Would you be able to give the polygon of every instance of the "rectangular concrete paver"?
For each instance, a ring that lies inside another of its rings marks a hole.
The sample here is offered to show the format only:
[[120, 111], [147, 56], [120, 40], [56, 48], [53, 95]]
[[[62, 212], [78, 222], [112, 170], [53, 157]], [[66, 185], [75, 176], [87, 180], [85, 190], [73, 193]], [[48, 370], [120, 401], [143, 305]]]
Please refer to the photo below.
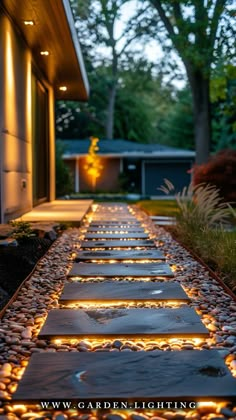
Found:
[[92, 302], [100, 301], [104, 302], [135, 301], [139, 302], [152, 301], [164, 301], [168, 300], [177, 301], [190, 301], [183, 289], [178, 283], [171, 282], [171, 283], [164, 282], [160, 283], [146, 282], [115, 282], [117, 283], [107, 281], [100, 283], [72, 283], [66, 284], [60, 297], [58, 302], [65, 303], [73, 302], [94, 301]]
[[33, 354], [28, 367], [13, 397], [13, 402], [48, 401], [120, 401], [187, 401], [225, 399], [236, 399], [236, 380], [231, 375], [217, 351], [204, 351], [178, 351], [164, 352], [160, 351], [148, 352], [71, 353], [67, 352]]
[[109, 227], [139, 227], [143, 225], [139, 222], [138, 221], [130, 222], [125, 221], [121, 222], [109, 221], [110, 220], [105, 221], [101, 221], [97, 220], [99, 221], [91, 222], [89, 226], [92, 227], [98, 227], [102, 226]]
[[94, 233], [100, 232], [105, 233], [107, 232], [112, 233], [120, 233], [121, 230], [124, 233], [145, 233], [144, 229], [139, 227], [135, 228], [136, 227], [127, 227], [123, 228], [117, 227], [106, 227], [102, 228], [94, 227], [89, 227], [87, 231], [89, 233], [95, 232]]
[[89, 233], [85, 234], [85, 239], [91, 239], [89, 240], [96, 239], [102, 239], [100, 240], [107, 239], [146, 239], [150, 236], [146, 233], [131, 233], [131, 232], [126, 234], [122, 233]]
[[91, 200], [57, 200], [45, 203], [35, 207], [33, 210], [21, 216], [19, 220], [31, 222], [44, 221], [70, 222], [78, 222], [80, 223], [91, 206], [93, 201]]
[[151, 240], [109, 240], [101, 241], [103, 240], [97, 241], [99, 240], [91, 241], [93, 240], [83, 241], [81, 243], [81, 248], [126, 248], [155, 247], [155, 243]]
[[45, 339], [53, 338], [98, 337], [102, 338], [111, 337], [149, 337], [153, 338], [164, 337], [197, 337], [208, 336], [208, 331], [202, 323], [200, 318], [193, 309], [186, 306], [178, 308], [138, 309], [92, 309], [88, 310], [66, 309], [59, 309], [51, 310], [46, 321], [38, 336]]
[[108, 277], [167, 277], [173, 277], [174, 275], [169, 265], [161, 262], [141, 264], [137, 263], [121, 263], [117, 264], [115, 263], [111, 264], [107, 263], [100, 264], [92, 263], [85, 263], [74, 263], [69, 273], [68, 272], [68, 277], [72, 277], [76, 276], [87, 277], [97, 276]]
[[102, 251], [96, 250], [98, 251], [79, 251], [76, 256], [75, 261], [89, 260], [121, 260], [119, 261], [126, 260], [165, 260], [165, 256], [158, 250], [137, 250], [121, 250], [117, 251], [117, 250]]

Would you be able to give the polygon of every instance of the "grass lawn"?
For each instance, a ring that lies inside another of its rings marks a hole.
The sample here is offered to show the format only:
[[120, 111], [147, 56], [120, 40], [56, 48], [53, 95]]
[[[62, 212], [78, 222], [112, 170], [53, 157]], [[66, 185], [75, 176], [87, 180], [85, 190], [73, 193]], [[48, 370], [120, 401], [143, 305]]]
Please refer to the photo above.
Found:
[[[219, 229], [208, 229], [200, 230], [198, 226], [185, 224], [181, 224], [181, 220], [177, 225], [170, 228], [169, 229], [179, 241], [193, 251], [220, 276], [223, 281], [235, 292], [236, 290], [236, 231], [230, 232]], [[143, 200], [136, 203], [138, 207], [150, 215], [176, 216], [179, 211], [177, 206], [175, 200]], [[232, 224], [235, 225], [235, 220], [232, 220]]]
[[177, 215], [179, 211], [175, 200], [141, 200], [136, 203], [137, 206], [148, 214], [152, 216], [160, 215], [161, 216], [175, 216]]

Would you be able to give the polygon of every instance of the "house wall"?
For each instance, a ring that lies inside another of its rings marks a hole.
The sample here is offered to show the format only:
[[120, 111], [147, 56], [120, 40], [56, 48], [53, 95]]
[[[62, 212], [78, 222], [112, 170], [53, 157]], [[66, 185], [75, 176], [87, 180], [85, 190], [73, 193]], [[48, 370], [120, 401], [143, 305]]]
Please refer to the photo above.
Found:
[[[76, 168], [76, 163], [75, 159], [65, 160], [66, 165], [69, 169], [71, 175], [73, 187], [74, 189], [75, 192], [76, 190], [76, 181], [75, 176], [76, 176], [75, 172]], [[77, 192], [79, 192], [78, 190]]]
[[[32, 209], [33, 203], [33, 173], [32, 166], [34, 163], [32, 157], [32, 73], [33, 61], [31, 52], [27, 47], [22, 38], [8, 17], [1, 12], [0, 17], [0, 55], [1, 59], [0, 64], [0, 147], [1, 162], [0, 164], [1, 188], [1, 222], [20, 216], [24, 213]], [[49, 199], [54, 199], [55, 195], [54, 187], [55, 175], [54, 150], [54, 110], [53, 91], [49, 85], [49, 132], [50, 172]]]
[[[142, 194], [152, 196], [165, 196], [166, 194], [159, 189], [164, 183], [164, 179], [167, 179], [172, 182], [175, 188], [175, 192], [181, 191], [186, 186], [188, 186], [191, 180], [191, 175], [189, 172], [191, 168], [193, 163], [193, 159], [181, 158], [177, 158], [167, 159], [163, 159], [165, 158], [157, 160], [156, 159], [144, 160], [142, 162]], [[173, 192], [169, 195], [174, 195], [174, 190]]]
[[[120, 158], [112, 158], [100, 157], [100, 163], [103, 167], [101, 171], [101, 174], [96, 183], [96, 190], [104, 192], [119, 192], [119, 185], [120, 163]], [[91, 177], [88, 174], [85, 168], [86, 164], [86, 157], [80, 157], [79, 162], [79, 192], [88, 191], [93, 191], [93, 186]]]

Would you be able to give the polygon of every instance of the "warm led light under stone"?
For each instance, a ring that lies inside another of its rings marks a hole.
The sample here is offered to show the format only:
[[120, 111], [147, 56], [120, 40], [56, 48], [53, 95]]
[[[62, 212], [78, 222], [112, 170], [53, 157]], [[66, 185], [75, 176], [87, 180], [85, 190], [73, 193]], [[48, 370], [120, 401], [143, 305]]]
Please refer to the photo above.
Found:
[[122, 264], [140, 264], [153, 263], [162, 262], [162, 260], [151, 260], [153, 259], [147, 260], [138, 260], [140, 259], [134, 260], [128, 260], [130, 259], [124, 260], [104, 260], [100, 259], [102, 260], [88, 260], [92, 262], [92, 263], [101, 264], [109, 264], [118, 263], [122, 262]]
[[217, 406], [216, 402], [210, 401], [201, 401], [203, 402], [198, 402], [197, 405], [199, 407], [215, 407]]
[[109, 347], [110, 348], [114, 348], [113, 342], [121, 342], [123, 346], [135, 346], [140, 347], [140, 350], [150, 349], [150, 347], [154, 347], [153, 351], [156, 350], [155, 346], [164, 351], [168, 347], [170, 348], [176, 346], [191, 345], [195, 348], [199, 349], [205, 342], [203, 338], [194, 337], [190, 337], [166, 338], [165, 339], [161, 338], [124, 338], [119, 336], [113, 339], [105, 338], [86, 337], [76, 338], [61, 338], [60, 340], [56, 339], [52, 340], [52, 344], [53, 343], [60, 346], [62, 344], [76, 346], [80, 346], [87, 345], [90, 351], [94, 351], [93, 349], [98, 347], [103, 348]]
[[[157, 281], [165, 281], [169, 280], [165, 277], [158, 276], [156, 277], [127, 277], [129, 276], [124, 277], [112, 276], [112, 278], [115, 282], [115, 280], [120, 281], [143, 281], [145, 282], [150, 281], [154, 282]], [[94, 275], [93, 277], [85, 277], [75, 276], [71, 276], [68, 278], [72, 281], [76, 281], [85, 282], [92, 281], [90, 282], [102, 281], [106, 280], [110, 277], [103, 277]]]
[[25, 413], [27, 409], [27, 406], [23, 404], [14, 404], [12, 408], [13, 408], [13, 411], [23, 411], [21, 412]]
[[186, 302], [176, 301], [127, 301], [107, 301], [109, 302], [103, 301], [85, 301], [83, 302], [75, 302], [71, 303], [63, 302], [61, 305], [65, 308], [76, 309], [80, 308], [85, 309], [107, 308], [114, 307], [131, 308], [129, 307], [137, 308], [139, 307], [148, 308], [152, 307], [153, 308], [167, 307], [168, 308], [170, 307], [174, 309], [180, 308], [181, 306], [186, 305]]
[[[87, 248], [86, 245], [81, 248], [80, 244], [77, 245], [79, 246], [75, 246], [79, 249], [79, 248], [83, 249], [91, 251], [89, 252], [96, 251], [109, 251], [107, 252], [114, 250], [118, 251], [127, 250], [146, 250], [145, 246], [141, 247], [137, 247], [133, 248], [129, 247], [127, 243], [127, 247], [117, 247], [107, 248], [103, 247], [95, 248]], [[155, 249], [155, 246], [153, 246], [153, 249]], [[152, 249], [151, 247], [148, 249]]]

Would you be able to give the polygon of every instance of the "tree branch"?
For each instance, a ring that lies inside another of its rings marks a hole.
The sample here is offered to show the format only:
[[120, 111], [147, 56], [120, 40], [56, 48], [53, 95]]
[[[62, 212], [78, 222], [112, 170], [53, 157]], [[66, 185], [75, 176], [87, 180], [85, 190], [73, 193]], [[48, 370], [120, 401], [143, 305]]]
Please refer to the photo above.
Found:
[[174, 31], [174, 28], [164, 10], [161, 4], [161, 1], [157, 0], [150, 0], [153, 5], [156, 9], [160, 17], [163, 22], [166, 29], [174, 44], [175, 44], [175, 39], [176, 35]]
[[218, 26], [219, 21], [224, 9], [226, 2], [226, 0], [216, 0], [215, 6], [212, 19], [211, 22], [209, 39], [210, 43], [210, 46], [211, 54], [213, 53], [214, 45], [216, 37]]

